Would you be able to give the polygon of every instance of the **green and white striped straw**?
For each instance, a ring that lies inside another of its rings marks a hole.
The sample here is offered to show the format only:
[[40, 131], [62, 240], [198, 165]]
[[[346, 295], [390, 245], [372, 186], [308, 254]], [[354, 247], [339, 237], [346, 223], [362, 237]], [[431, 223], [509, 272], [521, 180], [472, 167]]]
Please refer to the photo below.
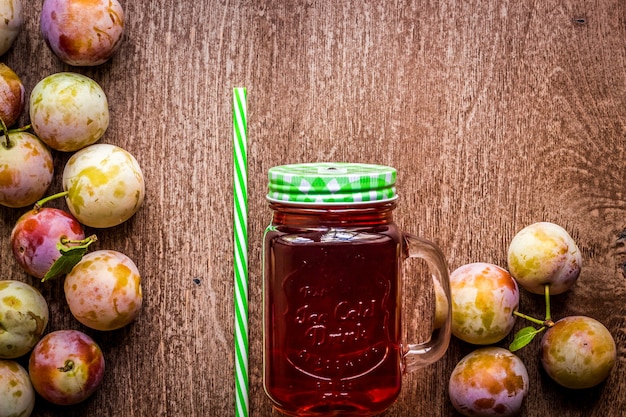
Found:
[[234, 169], [234, 306], [235, 313], [234, 330], [235, 360], [235, 415], [239, 417], [248, 417], [249, 411], [248, 352], [249, 348], [248, 335], [248, 247], [247, 224], [248, 201], [247, 196], [247, 106], [246, 102], [247, 96], [246, 88], [233, 88], [233, 112], [234, 138], [233, 147]]

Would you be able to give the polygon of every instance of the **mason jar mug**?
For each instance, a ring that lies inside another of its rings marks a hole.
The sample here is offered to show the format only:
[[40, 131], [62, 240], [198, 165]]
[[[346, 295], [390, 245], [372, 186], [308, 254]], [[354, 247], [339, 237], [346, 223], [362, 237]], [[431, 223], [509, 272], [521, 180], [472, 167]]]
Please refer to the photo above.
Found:
[[[392, 217], [397, 203], [395, 168], [379, 165], [343, 163], [310, 163], [278, 166], [269, 170], [269, 190], [267, 198], [272, 212], [272, 220], [265, 232], [263, 246], [264, 389], [274, 407], [286, 415], [299, 416], [370, 416], [380, 414], [395, 402], [400, 392], [403, 374], [437, 361], [446, 351], [450, 338], [450, 296], [447, 264], [440, 250], [431, 242], [399, 230]], [[409, 258], [422, 258], [431, 274], [417, 274], [433, 281], [428, 284], [443, 302], [436, 314], [429, 315], [441, 319], [429, 327], [433, 330], [426, 342], [409, 345], [402, 340], [402, 281], [404, 261]]]

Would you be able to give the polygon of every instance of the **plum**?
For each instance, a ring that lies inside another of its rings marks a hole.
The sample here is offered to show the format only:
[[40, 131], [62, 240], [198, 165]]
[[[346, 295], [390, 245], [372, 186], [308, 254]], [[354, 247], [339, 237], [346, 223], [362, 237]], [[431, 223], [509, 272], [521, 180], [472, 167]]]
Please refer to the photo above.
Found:
[[444, 289], [440, 282], [437, 278], [433, 279], [435, 298], [435, 316], [433, 322], [433, 329], [439, 329], [443, 327], [447, 321], [449, 312], [448, 308], [449, 304], [448, 298]]
[[506, 270], [493, 264], [480, 262], [463, 265], [452, 272], [450, 276], [450, 282], [452, 301], [452, 333], [458, 338], [469, 343], [480, 345], [486, 345], [495, 343], [501, 340], [509, 334], [515, 323], [517, 317], [513, 314], [519, 304], [519, 290], [515, 281]]
[[85, 255], [66, 276], [64, 284], [65, 296], [71, 312], [74, 317], [85, 326], [98, 330], [113, 330], [118, 329], [128, 324], [135, 319], [142, 306], [142, 297], [141, 276], [134, 262], [127, 256], [117, 251], [111, 250], [98, 250]]
[[57, 57], [67, 64], [74, 66], [94, 66], [102, 64], [111, 58], [119, 48], [123, 38], [125, 17], [123, 9], [118, 0], [45, 0], [43, 4], [40, 19], [40, 29], [45, 42]]
[[529, 379], [526, 367], [520, 358], [506, 349], [498, 347], [483, 347], [470, 352], [457, 363], [450, 376], [448, 391], [449, 397], [455, 409], [465, 416], [497, 416], [506, 417], [518, 415], [529, 390]]
[[510, 243], [507, 254], [508, 266], [509, 271], [521, 287], [532, 293], [539, 294], [544, 294], [546, 285], [549, 285], [549, 293], [555, 295], [563, 293], [569, 289], [576, 283], [582, 268], [582, 256], [575, 242], [565, 229], [558, 225], [548, 222], [537, 222], [524, 228], [517, 233]]
[[28, 373], [18, 362], [11, 360], [0, 360], [0, 417], [17, 417], [19, 416], [26, 417], [30, 416], [34, 408], [35, 402], [35, 392], [32, 386]]
[[82, 224], [96, 228], [104, 228], [116, 226], [127, 220], [137, 212], [143, 203], [145, 195], [145, 184], [141, 169], [136, 159], [127, 151], [117, 146], [109, 144], [94, 144], [79, 151], [70, 157], [65, 166], [62, 178], [63, 191], [67, 193], [65, 198], [70, 211]]
[[32, 127], [36, 135], [51, 148], [63, 152], [74, 152], [98, 141], [105, 133], [109, 125], [109, 111], [107, 97], [100, 85], [94, 80], [84, 75], [71, 72], [60, 72], [47, 76], [39, 81], [31, 92], [29, 103], [29, 113]]
[[72, 405], [83, 401], [93, 394], [100, 386], [104, 376], [105, 368], [105, 360], [101, 349], [93, 339], [81, 331], [75, 330], [58, 330], [47, 334], [38, 342], [31, 353], [28, 364], [29, 373], [34, 389], [46, 400], [59, 405]]
[[0, 2], [0, 56], [6, 53], [14, 43], [22, 28], [24, 23], [24, 18], [22, 4], [22, 0], [4, 0]]
[[52, 155], [48, 147], [33, 134], [23, 131], [10, 131], [0, 138], [0, 204], [12, 208], [18, 208], [32, 205], [44, 195], [53, 179], [54, 167]]
[[46, 329], [49, 318], [48, 304], [37, 288], [23, 282], [14, 280], [1, 280], [0, 285], [0, 359], [11, 359], [20, 357], [30, 351], [40, 339]]
[[75, 241], [86, 239], [83, 227], [75, 217], [61, 209], [53, 208], [36, 208], [25, 213], [18, 219], [12, 230], [10, 238], [13, 255], [21, 268], [34, 277], [43, 278], [57, 259], [62, 255], [57, 245], [64, 239]]
[[10, 127], [17, 122], [23, 111], [25, 103], [25, 88], [19, 76], [10, 68], [5, 63], [0, 63], [0, 117], [4, 123], [5, 127]]
[[569, 316], [559, 320], [547, 330], [542, 339], [541, 346], [541, 363], [548, 375], [557, 383], [567, 388], [578, 389], [589, 388], [599, 384], [608, 377], [616, 361], [616, 344], [611, 334], [603, 324], [592, 318], [584, 316]]

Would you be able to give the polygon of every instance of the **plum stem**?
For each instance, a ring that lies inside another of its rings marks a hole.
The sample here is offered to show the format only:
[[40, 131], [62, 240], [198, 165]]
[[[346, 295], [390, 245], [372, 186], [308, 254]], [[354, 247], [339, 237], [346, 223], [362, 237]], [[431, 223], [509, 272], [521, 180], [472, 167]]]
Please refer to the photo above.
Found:
[[550, 294], [549, 285], [544, 285], [545, 307], [546, 311], [545, 318], [543, 321], [539, 319], [529, 316], [518, 311], [514, 311], [513, 315], [514, 314], [531, 322], [542, 326], [550, 328], [555, 324], [551, 317], [550, 298]]
[[69, 191], [64, 191], [49, 196], [44, 198], [40, 200], [35, 203], [34, 210], [38, 210], [42, 208], [44, 204], [55, 199], [63, 197], [69, 194]]
[[8, 149], [12, 147], [9, 137], [9, 133], [23, 132], [29, 130], [32, 126], [31, 124], [27, 125], [20, 128], [9, 129], [6, 125], [3, 119], [0, 116], [0, 132], [5, 138], [5, 142], [1, 145], [5, 145], [3, 146]]
[[545, 320], [547, 321], [551, 321], [550, 297], [550, 293], [549, 286], [547, 283], [544, 288], [545, 290], [544, 295], [545, 293], [545, 301], [546, 311]]
[[550, 327], [554, 326], [555, 323], [549, 318], [542, 320], [535, 318], [519, 312], [520, 311], [516, 311], [515, 310], [513, 314], [524, 319], [541, 326], [550, 328]]
[[72, 245], [76, 245], [81, 247], [85, 247], [88, 246], [94, 242], [98, 240], [98, 239], [95, 234], [82, 239], [69, 239], [65, 237], [61, 238], [61, 243], [66, 246]]
[[92, 243], [96, 241], [97, 241], [97, 236], [94, 234], [84, 239], [74, 240], [66, 238], [61, 238], [61, 244], [65, 245], [66, 246], [72, 245], [83, 248], [88, 246]]
[[1, 132], [5, 139], [3, 146], [8, 149], [11, 148], [11, 143], [9, 137], [9, 131], [3, 119], [0, 116], [0, 134]]
[[33, 126], [29, 124], [30, 125], [26, 125], [20, 128], [11, 129], [11, 132], [23, 132], [28, 130]]
[[539, 325], [544, 325], [545, 323], [546, 322], [536, 318], [535, 318], [519, 312], [520, 311], [514, 311], [513, 315], [514, 314], [529, 321]]
[[62, 372], [67, 372], [71, 371], [74, 367], [74, 363], [72, 360], [68, 359], [69, 360], [66, 360], [63, 367], [59, 367], [58, 370]]

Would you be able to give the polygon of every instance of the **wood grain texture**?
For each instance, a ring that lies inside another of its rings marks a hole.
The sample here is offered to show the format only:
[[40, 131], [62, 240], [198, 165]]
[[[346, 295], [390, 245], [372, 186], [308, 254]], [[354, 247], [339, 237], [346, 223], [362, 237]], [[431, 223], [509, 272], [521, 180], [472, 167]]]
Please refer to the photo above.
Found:
[[[331, 1], [207, 0], [178, 2], [137, 0], [122, 1], [128, 20], [121, 50], [110, 62], [91, 69], [64, 66], [46, 47], [37, 27], [42, 2], [27, 2], [25, 27], [13, 48], [1, 58], [21, 77], [28, 93], [45, 75], [69, 69], [90, 76], [101, 84], [109, 99], [112, 122], [102, 142], [123, 146], [137, 157], [147, 179], [146, 205], [126, 224], [98, 232], [97, 248], [118, 249], [134, 259], [143, 275], [145, 302], [140, 318], [126, 328], [104, 334], [81, 327], [71, 316], [63, 298], [62, 281], [38, 284], [19, 270], [9, 250], [8, 237], [15, 221], [24, 210], [0, 208], [0, 263], [2, 278], [33, 282], [49, 300], [51, 312], [49, 329], [80, 328], [99, 341], [109, 362], [103, 386], [89, 401], [69, 408], [57, 407], [38, 399], [34, 416], [234, 416], [232, 271], [232, 87], [247, 86], [249, 115], [250, 356], [251, 416], [276, 416], [263, 394], [261, 360], [261, 240], [270, 214], [264, 199], [268, 168], [283, 163], [331, 160], [389, 164], [398, 168], [401, 199], [395, 220], [405, 229], [437, 242], [447, 257], [451, 270], [467, 262], [484, 261], [506, 266], [506, 248], [516, 231], [540, 219], [560, 224], [574, 236], [583, 254], [584, 268], [575, 290], [554, 299], [553, 315], [585, 314], [602, 320], [616, 338], [619, 360], [608, 381], [595, 389], [574, 392], [557, 387], [539, 368], [536, 345], [520, 350], [532, 382], [523, 416], [612, 416], [626, 409], [626, 306], [625, 253], [623, 239], [626, 221], [626, 3], [618, 0], [476, 1]], [[405, 377], [401, 398], [384, 416], [457, 416], [447, 398], [447, 381], [454, 365], [473, 348], [454, 339], [446, 356], [436, 364]], [[523, 293], [521, 309], [528, 314], [542, 315], [542, 300]], [[60, 191], [60, 174], [69, 155], [55, 152], [57, 176], [49, 192]], [[407, 329], [419, 328], [419, 317], [406, 312]], [[406, 294], [417, 294], [407, 277]]]

